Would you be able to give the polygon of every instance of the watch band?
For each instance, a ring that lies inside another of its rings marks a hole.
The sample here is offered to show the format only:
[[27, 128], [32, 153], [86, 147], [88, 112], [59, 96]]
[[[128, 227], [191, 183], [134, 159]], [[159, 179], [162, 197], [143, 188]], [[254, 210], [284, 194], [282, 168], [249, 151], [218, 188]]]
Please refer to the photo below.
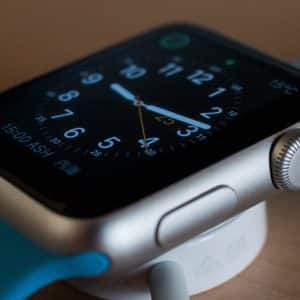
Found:
[[41, 288], [57, 280], [66, 279], [77, 277], [91, 277], [99, 275], [106, 271], [109, 267], [110, 263], [108, 257], [103, 254], [96, 252], [90, 252], [79, 254], [62, 256], [50, 253], [36, 245], [16, 231], [9, 225], [0, 221], [0, 280], [0, 300], [23, 300], [25, 299]]

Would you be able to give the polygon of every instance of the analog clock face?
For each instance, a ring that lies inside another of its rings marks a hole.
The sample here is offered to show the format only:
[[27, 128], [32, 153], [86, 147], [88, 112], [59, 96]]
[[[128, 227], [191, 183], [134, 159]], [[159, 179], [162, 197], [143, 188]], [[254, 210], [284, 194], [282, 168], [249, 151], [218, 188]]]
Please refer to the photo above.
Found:
[[[263, 137], [266, 129], [261, 127], [266, 120], [265, 112], [272, 120], [278, 112], [278, 101], [284, 98], [291, 99], [298, 96], [298, 82], [280, 70], [275, 70], [262, 61], [245, 54], [237, 46], [227, 45], [224, 40], [187, 26], [174, 26], [152, 32], [78, 62], [11, 91], [2, 96], [3, 109], [0, 124], [0, 134], [30, 157], [31, 167], [37, 163], [41, 169], [32, 172], [37, 176], [41, 171], [47, 178], [38, 182], [38, 191], [47, 204], [69, 214], [84, 216], [96, 215], [103, 211], [108, 211], [132, 202], [216, 161]], [[82, 198], [89, 198], [99, 194], [110, 194], [111, 200], [100, 205], [97, 201], [86, 201], [83, 208]], [[56, 186], [50, 189], [47, 185], [51, 179], [58, 181]], [[122, 190], [123, 201], [119, 196], [118, 187]], [[243, 141], [243, 128], [248, 139]], [[28, 185], [34, 185], [33, 180]]]
[[[238, 116], [244, 88], [242, 82], [236, 81], [232, 73], [234, 67], [223, 62], [221, 66], [216, 66], [211, 63], [199, 63], [197, 58], [178, 56], [172, 56], [173, 52], [166, 51], [157, 60], [158, 52], [152, 60], [139, 53], [127, 59], [127, 52], [120, 54], [112, 65], [99, 62], [98, 66], [88, 65], [73, 74], [62, 83], [54, 80], [51, 85], [52, 89], [41, 91], [40, 102], [36, 105], [33, 116], [36, 132], [54, 152], [64, 152], [67, 156], [71, 155], [77, 161], [82, 159], [95, 162], [114, 160], [148, 160], [152, 157], [164, 155], [197, 143], [201, 143], [210, 138], [215, 131], [219, 131]], [[51, 156], [51, 152], [40, 155], [47, 157]], [[235, 63], [233, 59], [229, 61]]]

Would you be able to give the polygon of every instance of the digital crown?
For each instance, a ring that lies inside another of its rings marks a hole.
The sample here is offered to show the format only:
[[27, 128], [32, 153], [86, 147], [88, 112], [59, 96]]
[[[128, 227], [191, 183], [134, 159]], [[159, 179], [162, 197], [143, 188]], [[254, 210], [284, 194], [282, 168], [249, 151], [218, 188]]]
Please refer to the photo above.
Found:
[[273, 147], [271, 155], [271, 168], [273, 181], [276, 187], [281, 190], [286, 191], [300, 191], [300, 128], [296, 129], [292, 129], [287, 132], [280, 137], [276, 142]]

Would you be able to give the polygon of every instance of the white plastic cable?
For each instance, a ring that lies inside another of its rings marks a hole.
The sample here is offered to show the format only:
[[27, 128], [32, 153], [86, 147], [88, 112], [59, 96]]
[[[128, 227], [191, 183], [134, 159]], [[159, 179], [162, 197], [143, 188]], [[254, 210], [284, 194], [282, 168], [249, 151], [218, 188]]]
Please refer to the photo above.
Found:
[[151, 268], [148, 275], [148, 279], [152, 300], [188, 300], [190, 299], [185, 279], [184, 272], [180, 265], [178, 263], [169, 261], [170, 262], [166, 262], [160, 263]]

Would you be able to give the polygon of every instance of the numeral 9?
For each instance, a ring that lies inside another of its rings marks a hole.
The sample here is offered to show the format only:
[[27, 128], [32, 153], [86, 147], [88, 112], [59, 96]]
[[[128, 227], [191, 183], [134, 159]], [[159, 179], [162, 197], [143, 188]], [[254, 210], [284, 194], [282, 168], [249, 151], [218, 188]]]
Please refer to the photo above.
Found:
[[97, 83], [101, 81], [102, 81], [103, 77], [103, 75], [99, 73], [93, 73], [86, 76], [87, 77], [82, 78], [81, 83], [85, 85], [92, 85]]

